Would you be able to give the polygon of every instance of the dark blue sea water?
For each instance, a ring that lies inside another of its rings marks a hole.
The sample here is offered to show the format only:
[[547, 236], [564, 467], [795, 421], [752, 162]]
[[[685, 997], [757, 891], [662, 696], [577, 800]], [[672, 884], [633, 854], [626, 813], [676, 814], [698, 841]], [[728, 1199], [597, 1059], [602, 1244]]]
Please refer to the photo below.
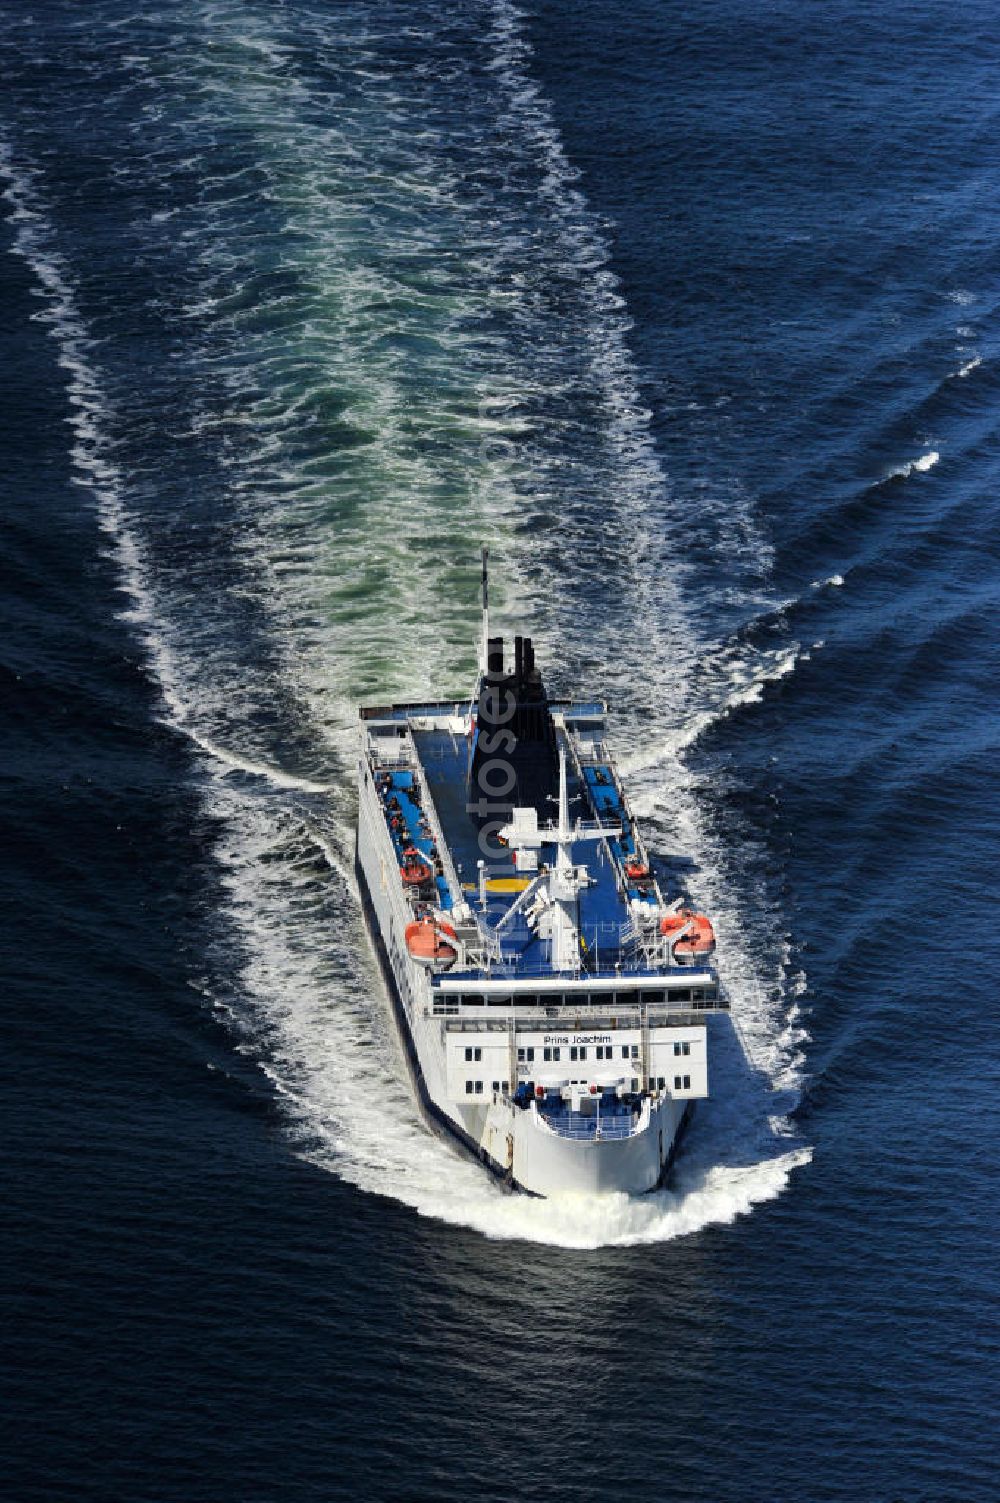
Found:
[[[3, 1278], [0, 1366], [4, 1499], [193, 1503], [359, 1499], [994, 1500], [998, 1337], [997, 717], [1000, 482], [1000, 31], [986, 2], [849, 4], [555, 0], [175, 0], [44, 1], [7, 7], [0, 24], [2, 624]], [[641, 1201], [558, 1205], [505, 1196], [424, 1129], [414, 1108], [353, 890], [353, 716], [358, 699], [449, 690], [472, 674], [479, 542], [495, 555], [498, 624], [532, 630], [552, 687], [608, 693], [622, 766], [653, 841], [685, 862], [693, 895], [715, 915], [735, 1025], [715, 1028], [711, 1101], [699, 1108], [667, 1191]]]

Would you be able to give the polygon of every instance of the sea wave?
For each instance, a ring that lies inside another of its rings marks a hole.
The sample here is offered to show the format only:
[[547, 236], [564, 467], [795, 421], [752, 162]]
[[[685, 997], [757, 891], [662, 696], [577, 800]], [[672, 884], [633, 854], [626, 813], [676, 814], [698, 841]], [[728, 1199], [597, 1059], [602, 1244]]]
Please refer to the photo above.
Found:
[[[113, 359], [90, 331], [39, 172], [5, 163], [21, 254], [36, 273], [73, 408], [73, 462], [113, 545], [132, 623], [162, 692], [165, 719], [191, 739], [223, 888], [210, 993], [277, 1091], [299, 1150], [352, 1183], [491, 1236], [530, 1237], [573, 1245], [663, 1239], [735, 1215], [778, 1192], [809, 1150], [788, 1140], [805, 1034], [792, 1000], [780, 919], [745, 876], [742, 891], [677, 751], [807, 656], [800, 647], [719, 656], [719, 674], [697, 675], [713, 654], [686, 602], [671, 492], [657, 454], [629, 345], [630, 320], [601, 226], [589, 208], [539, 87], [521, 12], [504, 0], [485, 8], [486, 78], [444, 25], [421, 36], [423, 73], [401, 77], [354, 9], [302, 8], [297, 46], [277, 36], [271, 14], [219, 0], [157, 54], [134, 59], [129, 85], [141, 105], [121, 182], [153, 200], [181, 177], [187, 193], [142, 229], [151, 265], [176, 257], [184, 297], [153, 287], [143, 311], [184, 328], [161, 379], [174, 416], [166, 433], [152, 404], [145, 427], [130, 430]], [[533, 1206], [504, 1196], [425, 1128], [412, 1099], [352, 889], [355, 706], [360, 697], [414, 697], [471, 685], [476, 551], [484, 539], [500, 554], [497, 618], [532, 628], [557, 681], [587, 675], [612, 638], [621, 730], [642, 720], [644, 748], [625, 764], [661, 834], [699, 858], [694, 896], [714, 913], [736, 1029], [720, 1020], [715, 1096], [692, 1131], [670, 1192], [638, 1202]], [[138, 434], [191, 489], [210, 463], [225, 546], [206, 553], [203, 514], [141, 500], [129, 487], [148, 464]], [[728, 497], [718, 499], [719, 544], [768, 564], [748, 503], [733, 534]], [[255, 635], [240, 636], [244, 605]]]
[[935, 450], [930, 450], [917, 458], [894, 467], [884, 476], [880, 484], [885, 484], [900, 479], [905, 479], [914, 473], [926, 473], [938, 463], [941, 457], [939, 452]]

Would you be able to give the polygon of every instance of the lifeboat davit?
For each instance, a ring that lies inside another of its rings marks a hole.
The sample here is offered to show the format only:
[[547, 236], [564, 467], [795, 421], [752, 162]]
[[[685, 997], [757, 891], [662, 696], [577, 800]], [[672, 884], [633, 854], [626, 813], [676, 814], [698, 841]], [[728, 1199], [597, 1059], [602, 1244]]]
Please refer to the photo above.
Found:
[[433, 867], [430, 859], [414, 847], [410, 846], [404, 850], [400, 873], [403, 883], [409, 886], [418, 886], [431, 879], [433, 875]]
[[705, 958], [714, 953], [716, 942], [712, 923], [706, 915], [686, 910], [662, 916], [660, 923], [660, 933], [665, 937], [677, 936], [671, 944], [672, 953], [679, 961]]
[[404, 936], [409, 954], [418, 964], [430, 968], [448, 969], [457, 958], [456, 937], [455, 929], [442, 920], [427, 916], [406, 926]]

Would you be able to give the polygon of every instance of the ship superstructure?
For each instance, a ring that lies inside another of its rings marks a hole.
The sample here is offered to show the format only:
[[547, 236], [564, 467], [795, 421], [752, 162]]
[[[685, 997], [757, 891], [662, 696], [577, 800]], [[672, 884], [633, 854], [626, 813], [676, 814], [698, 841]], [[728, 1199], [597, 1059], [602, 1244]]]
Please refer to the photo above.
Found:
[[694, 1101], [708, 1094], [706, 1014], [725, 1008], [713, 963], [714, 936], [708, 920], [665, 891], [664, 867], [646, 851], [605, 738], [605, 704], [548, 699], [529, 638], [514, 637], [512, 662], [489, 630], [484, 551], [482, 643], [477, 691], [471, 698], [362, 708], [357, 865], [370, 927], [385, 972], [418, 1095], [427, 1114], [515, 1187], [546, 1196], [566, 1191], [640, 1193], [661, 1184]]

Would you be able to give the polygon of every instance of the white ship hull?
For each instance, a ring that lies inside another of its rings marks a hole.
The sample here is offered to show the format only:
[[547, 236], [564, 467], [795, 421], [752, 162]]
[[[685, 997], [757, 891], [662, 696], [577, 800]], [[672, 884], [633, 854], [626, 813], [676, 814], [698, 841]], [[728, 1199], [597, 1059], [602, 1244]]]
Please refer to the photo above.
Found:
[[[512, 1065], [502, 1091], [491, 1091], [475, 1102], [457, 1102], [448, 1084], [448, 1035], [458, 1024], [434, 1010], [434, 996], [428, 972], [410, 958], [403, 935], [413, 916], [398, 880], [397, 858], [388, 835], [370, 770], [362, 761], [359, 795], [357, 873], [370, 929], [391, 998], [417, 1096], [430, 1123], [451, 1136], [513, 1188], [544, 1197], [568, 1193], [643, 1193], [658, 1187], [668, 1171], [692, 1106], [691, 1094], [678, 1098], [666, 1092], [647, 1099], [635, 1127], [627, 1136], [569, 1137], [553, 1129], [533, 1103], [526, 1108], [512, 1103], [509, 1086], [519, 1067]], [[510, 1039], [519, 1037], [516, 1014], [509, 1019]], [[611, 1032], [607, 1049], [618, 1048], [619, 1034]], [[703, 1050], [704, 1027], [687, 1031], [691, 1039], [700, 1033]], [[488, 1026], [498, 1027], [495, 1014]], [[622, 1040], [634, 1036], [622, 1030]]]

